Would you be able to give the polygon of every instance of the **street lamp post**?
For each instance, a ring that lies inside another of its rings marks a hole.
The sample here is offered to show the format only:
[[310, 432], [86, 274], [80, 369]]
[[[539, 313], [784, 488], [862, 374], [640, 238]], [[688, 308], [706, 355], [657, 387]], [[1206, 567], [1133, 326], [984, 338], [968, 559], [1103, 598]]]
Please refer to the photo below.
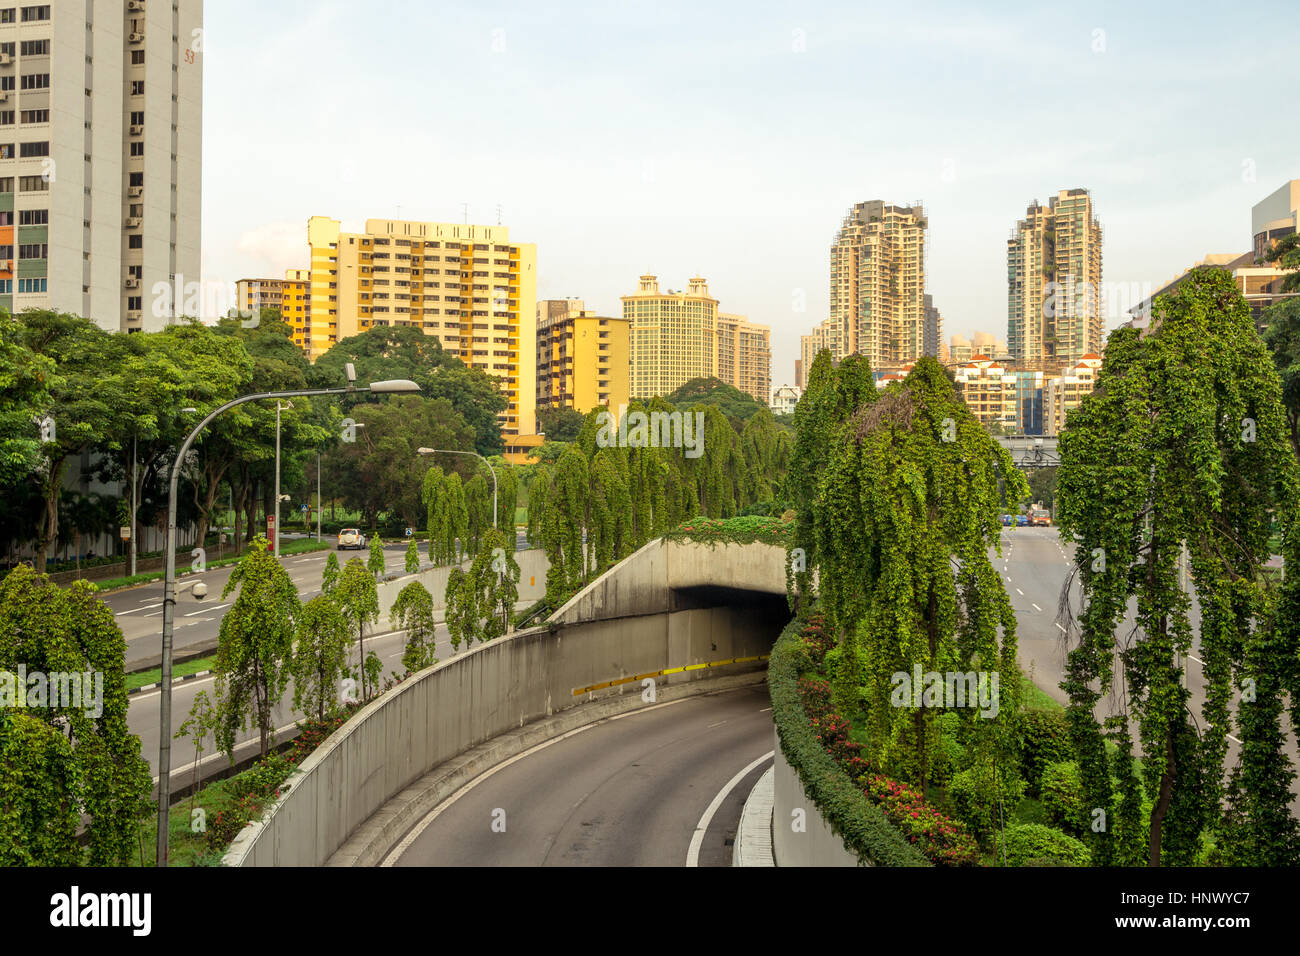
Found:
[[280, 519], [281, 486], [280, 479], [280, 463], [281, 441], [280, 431], [282, 407], [286, 409], [293, 409], [292, 401], [282, 404], [277, 398], [276, 411], [276, 447], [274, 497], [274, 556], [278, 559], [280, 555], [281, 526]]
[[224, 412], [239, 405], [256, 400], [289, 398], [301, 396], [354, 394], [365, 392], [379, 394], [417, 392], [420, 386], [408, 380], [382, 381], [359, 387], [352, 384], [355, 375], [349, 374], [349, 385], [342, 388], [312, 389], [259, 393], [236, 398], [212, 411], [188, 433], [176, 456], [170, 469], [168, 507], [168, 522], [166, 530], [161, 673], [160, 678], [160, 716], [158, 816], [156, 866], [166, 866], [168, 859], [168, 837], [170, 790], [170, 771], [172, 659], [176, 585], [175, 580], [175, 543], [177, 535], [177, 491], [180, 472], [195, 439], [208, 424]]
[[322, 510], [321, 487], [320, 477], [321, 461], [321, 455], [318, 447], [317, 456], [317, 494], [316, 501], [317, 523], [317, 542], [321, 541], [321, 524]]
[[488, 467], [493, 479], [493, 520], [494, 528], [499, 527], [497, 503], [498, 499], [497, 494], [498, 490], [497, 479], [495, 471], [487, 458], [475, 452], [458, 451], [422, 447], [416, 450], [419, 455], [442, 454], [454, 454], [472, 456], [481, 459]]

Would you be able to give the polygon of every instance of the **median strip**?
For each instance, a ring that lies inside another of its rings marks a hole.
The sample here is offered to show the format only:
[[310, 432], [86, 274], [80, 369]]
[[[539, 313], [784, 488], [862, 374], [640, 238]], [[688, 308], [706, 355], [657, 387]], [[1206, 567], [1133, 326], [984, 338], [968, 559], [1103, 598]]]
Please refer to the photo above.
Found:
[[618, 686], [660, 676], [664, 676], [696, 670], [745, 663], [766, 661], [770, 656], [765, 654], [697, 664], [664, 669], [598, 683], [573, 690], [572, 695], [577, 696], [597, 690]]

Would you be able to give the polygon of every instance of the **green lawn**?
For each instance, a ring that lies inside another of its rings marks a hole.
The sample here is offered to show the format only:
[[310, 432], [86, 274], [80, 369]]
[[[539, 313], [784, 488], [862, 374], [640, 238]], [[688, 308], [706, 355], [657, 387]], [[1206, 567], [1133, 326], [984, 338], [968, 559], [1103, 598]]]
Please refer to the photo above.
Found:
[[[164, 579], [164, 571], [158, 571], [94, 582], [100, 593]], [[314, 539], [289, 540], [282, 544], [281, 555], [291, 555], [327, 550], [334, 546], [325, 540], [318, 542]], [[208, 562], [207, 566], [209, 570], [235, 564], [244, 555], [232, 556]], [[178, 561], [178, 571], [185, 565]]]
[[[212, 669], [216, 659], [215, 655], [173, 665], [173, 678], [185, 676]], [[161, 668], [154, 668], [149, 670], [130, 673], [126, 675], [126, 686], [129, 691], [158, 682], [161, 678]]]

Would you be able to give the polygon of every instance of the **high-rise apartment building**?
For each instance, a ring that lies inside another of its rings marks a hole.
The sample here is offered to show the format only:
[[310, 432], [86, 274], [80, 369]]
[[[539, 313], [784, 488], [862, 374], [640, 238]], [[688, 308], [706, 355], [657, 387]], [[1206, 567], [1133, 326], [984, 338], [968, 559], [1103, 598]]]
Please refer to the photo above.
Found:
[[537, 407], [568, 407], [584, 414], [595, 408], [606, 407], [615, 413], [629, 402], [629, 323], [626, 318], [602, 316], [586, 310], [582, 299], [542, 300], [537, 305]]
[[[927, 222], [922, 205], [898, 206], [876, 200], [855, 204], [847, 214], [831, 248], [829, 345], [836, 362], [851, 354], [865, 355], [874, 367], [898, 366], [926, 355], [925, 238]], [[938, 334], [936, 330], [933, 354], [937, 354]]]
[[922, 344], [923, 354], [927, 356], [936, 357], [940, 354], [940, 347], [942, 336], [942, 318], [938, 309], [934, 306], [930, 294], [925, 294], [924, 299], [924, 314]]
[[1045, 207], [1036, 202], [1028, 207], [1025, 218], [1016, 225], [1007, 244], [1008, 304], [1008, 346], [1019, 368], [1054, 372], [1078, 362], [1085, 354], [1101, 351], [1104, 329], [1102, 306], [1102, 233], [1087, 189], [1061, 190]]
[[1005, 431], [1017, 431], [1017, 381], [1014, 373], [990, 358], [980, 356], [955, 370], [955, 385], [957, 391], [977, 420], [986, 425], [995, 425]]
[[535, 440], [536, 364], [536, 245], [511, 242], [508, 227], [368, 219], [363, 233], [343, 233], [340, 221], [315, 216], [307, 223], [312, 265], [307, 272], [307, 314], [303, 327], [306, 349], [313, 360], [338, 341], [376, 326], [411, 326], [438, 338], [443, 347], [467, 364], [499, 377], [509, 405], [501, 420], [509, 458], [523, 455]]
[[1060, 375], [1048, 378], [1043, 382], [1043, 433], [1050, 437], [1057, 437], [1065, 427], [1069, 411], [1077, 406], [1094, 390], [1098, 374], [1103, 362], [1101, 355], [1091, 353], [1081, 357], [1079, 361]]
[[273, 309], [280, 312], [282, 320], [293, 329], [293, 343], [306, 351], [308, 344], [307, 317], [309, 313], [310, 299], [308, 270], [292, 269], [287, 271], [285, 279], [240, 279], [237, 284], [237, 307], [243, 315], [258, 315], [264, 309]]
[[771, 390], [770, 359], [770, 327], [749, 322], [745, 316], [719, 312], [716, 339], [716, 377], [765, 404], [769, 403]]
[[187, 284], [200, 282], [203, 0], [88, 0], [0, 7], [0, 306], [12, 312], [44, 307], [85, 316], [111, 331], [155, 330], [200, 298]]
[[831, 350], [832, 359], [836, 359], [834, 348], [832, 342], [831, 319], [826, 319], [808, 335], [801, 336], [800, 340], [801, 356], [799, 361], [796, 384], [800, 387], [806, 389], [808, 384], [807, 379], [817, 355], [824, 350]]

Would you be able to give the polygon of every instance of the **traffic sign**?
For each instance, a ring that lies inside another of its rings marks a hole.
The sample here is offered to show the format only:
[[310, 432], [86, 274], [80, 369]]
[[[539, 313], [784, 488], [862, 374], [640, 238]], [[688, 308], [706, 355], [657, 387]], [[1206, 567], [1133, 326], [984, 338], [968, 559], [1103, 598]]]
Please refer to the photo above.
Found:
[[120, 536], [122, 541], [129, 541], [131, 537], [131, 526], [120, 526]]

